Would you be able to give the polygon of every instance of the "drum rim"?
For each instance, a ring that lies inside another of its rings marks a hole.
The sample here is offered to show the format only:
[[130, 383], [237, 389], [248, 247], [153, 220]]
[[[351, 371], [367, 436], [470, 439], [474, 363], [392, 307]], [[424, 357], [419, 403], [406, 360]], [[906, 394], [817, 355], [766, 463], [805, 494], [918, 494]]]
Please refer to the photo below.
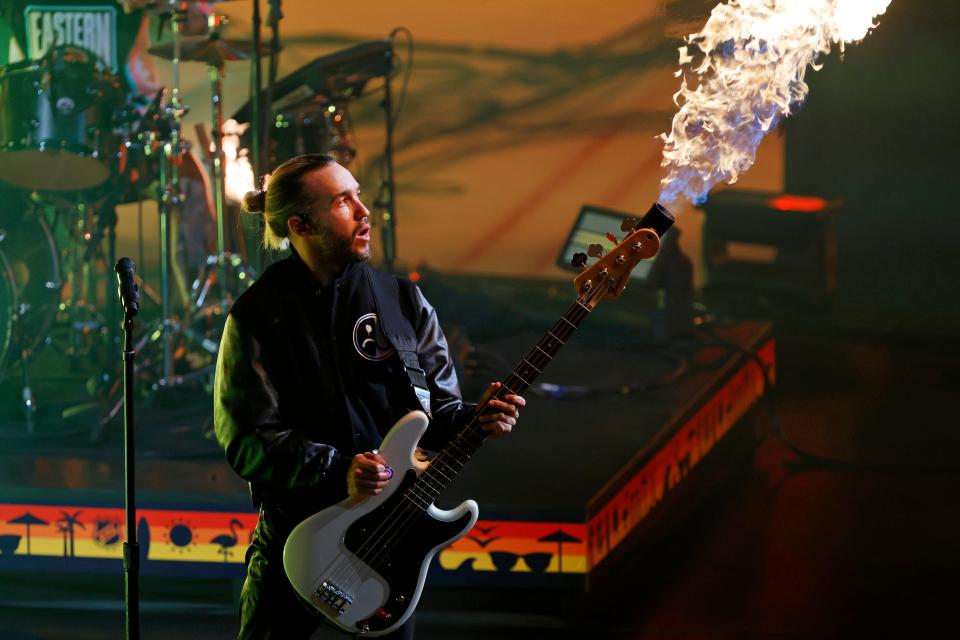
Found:
[[[21, 300], [16, 284], [16, 278], [9, 257], [14, 255], [0, 240], [0, 251], [6, 271], [5, 275], [12, 297], [12, 307], [9, 311], [9, 334], [7, 352], [18, 339], [25, 347], [36, 348], [42, 341], [57, 317], [59, 305], [59, 292], [63, 285], [59, 249], [49, 223], [44, 216], [37, 211], [25, 214], [24, 223], [38, 226], [42, 236], [34, 242], [42, 242], [46, 250], [42, 252], [44, 266], [48, 271], [44, 275], [42, 289], [47, 291], [49, 300], [42, 301], [46, 304], [45, 312], [30, 318], [31, 338], [19, 340], [21, 336], [16, 332], [24, 324], [19, 311]], [[0, 352], [0, 380], [4, 376], [6, 354]]]
[[40, 71], [43, 65], [41, 60], [22, 60], [4, 65], [0, 65], [0, 78], [17, 73], [21, 73], [27, 70]]
[[102, 156], [94, 149], [91, 153], [89, 148], [84, 148], [85, 152], [72, 151], [68, 149], [42, 149], [30, 146], [0, 148], [0, 169], [10, 166], [6, 162], [17, 162], [17, 156], [21, 154], [34, 153], [47, 154], [52, 160], [53, 156], [60, 156], [69, 157], [72, 161], [82, 160], [85, 167], [102, 169], [102, 177], [97, 180], [84, 181], [78, 185], [75, 175], [71, 177], [70, 187], [64, 188], [51, 187], [47, 184], [41, 185], [37, 182], [17, 181], [14, 176], [8, 173], [2, 177], [2, 182], [6, 185], [17, 189], [34, 191], [42, 193], [47, 192], [88, 192], [102, 187], [109, 182], [113, 174], [109, 165], [111, 155]]
[[[50, 153], [50, 154], [63, 153], [83, 158], [87, 157], [96, 158], [100, 152], [97, 150], [85, 145], [79, 145], [74, 143], [53, 145], [49, 144], [51, 142], [64, 142], [64, 139], [46, 139], [38, 141], [38, 146], [28, 144], [21, 142], [10, 142], [0, 149], [0, 155], [27, 152]], [[102, 165], [103, 161], [98, 159], [97, 162]]]

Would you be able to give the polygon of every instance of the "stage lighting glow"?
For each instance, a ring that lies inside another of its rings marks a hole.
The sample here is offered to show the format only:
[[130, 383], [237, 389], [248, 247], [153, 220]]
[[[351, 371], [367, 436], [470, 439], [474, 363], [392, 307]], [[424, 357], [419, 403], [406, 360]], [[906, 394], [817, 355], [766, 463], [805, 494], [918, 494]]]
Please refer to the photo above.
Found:
[[225, 195], [228, 200], [238, 203], [242, 201], [244, 194], [255, 189], [255, 181], [252, 166], [246, 154], [246, 150], [240, 150], [240, 137], [248, 127], [248, 124], [239, 124], [236, 120], [230, 119], [223, 124], [223, 142], [225, 189]]

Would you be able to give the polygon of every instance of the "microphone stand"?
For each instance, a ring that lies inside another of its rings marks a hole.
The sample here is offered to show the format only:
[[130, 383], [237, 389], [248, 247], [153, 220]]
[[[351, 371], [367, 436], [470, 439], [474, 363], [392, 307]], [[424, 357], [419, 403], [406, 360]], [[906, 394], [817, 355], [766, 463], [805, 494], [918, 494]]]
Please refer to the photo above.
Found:
[[140, 551], [137, 539], [135, 489], [134, 405], [135, 375], [134, 370], [135, 352], [132, 339], [134, 319], [139, 309], [139, 288], [134, 280], [135, 263], [128, 258], [120, 258], [115, 265], [118, 281], [118, 292], [124, 312], [123, 328], [124, 336], [123, 358], [124, 370], [123, 376], [124, 396], [124, 465], [126, 532], [126, 540], [123, 544], [124, 583], [125, 589], [125, 637], [129, 640], [139, 640], [139, 586], [138, 581], [140, 557]]

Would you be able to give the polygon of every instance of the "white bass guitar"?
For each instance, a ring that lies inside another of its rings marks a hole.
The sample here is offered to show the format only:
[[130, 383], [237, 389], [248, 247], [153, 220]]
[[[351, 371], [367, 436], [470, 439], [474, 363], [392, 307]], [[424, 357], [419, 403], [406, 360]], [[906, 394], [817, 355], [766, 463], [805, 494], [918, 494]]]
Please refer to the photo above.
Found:
[[[417, 444], [429, 424], [425, 413], [413, 410], [391, 427], [379, 450], [395, 474], [383, 493], [358, 499], [348, 498], [309, 517], [293, 530], [284, 547], [283, 565], [291, 584], [304, 601], [344, 631], [376, 637], [394, 631], [408, 619], [419, 601], [431, 559], [438, 551], [465, 535], [478, 520], [478, 504], [471, 499], [450, 510], [437, 508], [435, 501], [487, 438], [475, 416], [428, 464], [415, 458]], [[641, 221], [625, 221], [622, 229], [631, 233], [602, 258], [600, 244], [591, 245], [589, 254], [600, 259], [573, 280], [579, 297], [513, 370], [494, 397], [511, 393], [523, 394], [601, 299], [618, 297], [623, 291], [633, 267], [641, 260], [654, 256], [659, 250], [661, 236], [673, 224], [673, 215], [656, 203]], [[576, 254], [574, 264], [584, 267], [587, 255]]]

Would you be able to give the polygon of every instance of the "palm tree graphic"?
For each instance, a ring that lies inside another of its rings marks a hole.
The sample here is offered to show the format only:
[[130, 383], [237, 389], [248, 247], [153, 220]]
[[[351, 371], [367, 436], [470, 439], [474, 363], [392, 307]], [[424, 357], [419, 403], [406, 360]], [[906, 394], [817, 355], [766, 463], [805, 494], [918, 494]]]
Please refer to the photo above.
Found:
[[[81, 511], [77, 511], [70, 515], [65, 511], [61, 511], [64, 517], [56, 521], [59, 526], [59, 530], [63, 533], [64, 543], [64, 557], [75, 557], [75, 538], [74, 527], [77, 526], [85, 530], [85, 525], [78, 520]], [[67, 543], [69, 538], [69, 556]]]
[[236, 519], [232, 519], [229, 524], [230, 534], [223, 533], [212, 539], [212, 543], [220, 545], [218, 552], [223, 555], [225, 564], [227, 562], [230, 555], [232, 555], [231, 548], [237, 545], [238, 539], [236, 528], [243, 528], [242, 523]]

